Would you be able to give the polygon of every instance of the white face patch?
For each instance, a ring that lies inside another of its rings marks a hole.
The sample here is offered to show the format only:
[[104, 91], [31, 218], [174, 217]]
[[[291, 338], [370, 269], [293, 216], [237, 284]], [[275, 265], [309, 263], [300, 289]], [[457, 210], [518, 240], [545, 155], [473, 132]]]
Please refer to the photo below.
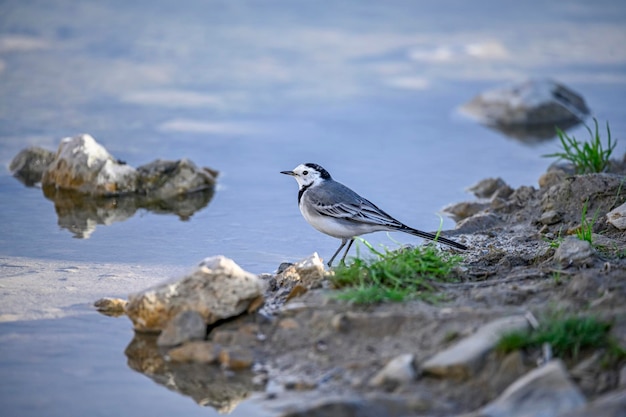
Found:
[[295, 175], [294, 177], [299, 184], [300, 188], [308, 186], [321, 182], [322, 180], [320, 173], [316, 170], [304, 164], [300, 164], [293, 171]]

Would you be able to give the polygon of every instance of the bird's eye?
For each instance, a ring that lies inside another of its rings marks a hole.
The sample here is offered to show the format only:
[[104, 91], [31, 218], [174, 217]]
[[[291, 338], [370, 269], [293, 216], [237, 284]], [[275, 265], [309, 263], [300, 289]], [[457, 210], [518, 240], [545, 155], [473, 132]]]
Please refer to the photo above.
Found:
[[304, 171], [303, 172], [304, 177], [305, 176], [308, 175], [308, 171], [306, 170]]

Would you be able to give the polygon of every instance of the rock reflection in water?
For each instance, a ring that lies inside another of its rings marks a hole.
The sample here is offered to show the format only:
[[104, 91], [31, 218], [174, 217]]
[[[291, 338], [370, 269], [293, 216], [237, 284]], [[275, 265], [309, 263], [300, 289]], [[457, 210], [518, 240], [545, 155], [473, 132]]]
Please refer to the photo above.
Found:
[[171, 390], [190, 397], [200, 405], [213, 407], [220, 413], [229, 413], [254, 390], [253, 373], [249, 371], [239, 371], [235, 373], [224, 370], [217, 366], [205, 364], [175, 363], [166, 361], [156, 343], [158, 335], [136, 333], [133, 339], [125, 350], [129, 367]]
[[576, 118], [556, 123], [547, 124], [525, 125], [488, 124], [484, 125], [503, 134], [508, 137], [519, 141], [529, 145], [537, 144], [554, 139], [557, 135], [556, 127], [564, 132], [575, 127], [580, 125], [582, 122]]
[[159, 214], [174, 214], [179, 216], [180, 220], [186, 221], [196, 212], [207, 206], [215, 193], [213, 188], [179, 196], [167, 199], [160, 199], [143, 195], [126, 195], [114, 197], [95, 197], [73, 191], [63, 190], [52, 187], [43, 187], [44, 196], [54, 202], [55, 210], [58, 217], [58, 223], [61, 228], [69, 230], [77, 238], [89, 238], [98, 224], [105, 225], [124, 221], [130, 218], [141, 208]]

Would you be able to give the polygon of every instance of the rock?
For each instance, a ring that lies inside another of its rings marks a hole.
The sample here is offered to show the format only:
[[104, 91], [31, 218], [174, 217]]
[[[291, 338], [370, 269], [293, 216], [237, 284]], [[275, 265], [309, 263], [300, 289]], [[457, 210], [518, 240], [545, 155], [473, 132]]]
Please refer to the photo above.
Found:
[[555, 224], [561, 221], [561, 214], [554, 210], [550, 210], [545, 212], [544, 212], [539, 219], [540, 224], [549, 225]]
[[205, 258], [191, 274], [179, 280], [172, 282], [168, 282], [129, 296], [129, 301], [126, 309], [126, 313], [133, 323], [135, 330], [146, 332], [157, 332], [163, 330], [167, 324], [178, 314], [183, 311], [190, 310], [198, 312], [207, 324], [212, 324], [218, 320], [236, 316], [246, 311], [250, 304], [263, 294], [263, 283], [257, 276], [242, 270], [233, 260], [220, 256]]
[[591, 265], [593, 262], [594, 251], [591, 245], [588, 241], [581, 240], [573, 236], [568, 236], [561, 242], [554, 255], [554, 260], [564, 266], [582, 266]]
[[470, 416], [493, 417], [556, 417], [564, 413], [585, 405], [586, 400], [569, 378], [565, 367], [560, 360], [554, 360], [528, 373], [508, 387], [499, 397], [475, 413]]
[[461, 107], [462, 111], [486, 125], [496, 128], [509, 136], [525, 140], [553, 138], [556, 134], [555, 125], [564, 130], [578, 124], [588, 116], [589, 110], [583, 98], [563, 85], [547, 79], [539, 79], [522, 82], [487, 91], [475, 97]]
[[559, 417], [587, 417], [591, 416], [614, 417], [626, 417], [626, 390], [619, 391], [610, 393], [596, 399], [587, 405], [574, 410], [559, 414]]
[[477, 198], [490, 198], [500, 189], [508, 186], [502, 178], [488, 178], [480, 181], [476, 184], [472, 186], [467, 188], [466, 191], [472, 192]]
[[486, 202], [479, 202], [475, 201], [473, 202], [464, 202], [451, 204], [443, 208], [442, 211], [447, 215], [457, 222], [475, 215], [486, 209], [490, 207], [490, 203]]
[[373, 387], [379, 387], [385, 385], [393, 386], [410, 382], [417, 378], [417, 372], [414, 364], [415, 358], [413, 354], [404, 354], [394, 358], [390, 361], [369, 381], [369, 385]]
[[307, 258], [285, 268], [281, 273], [276, 276], [276, 284], [281, 287], [286, 286], [290, 286], [298, 283], [308, 289], [321, 287], [325, 274], [325, 270], [324, 265], [318, 254], [316, 253]]
[[104, 147], [97, 143], [94, 138], [87, 134], [83, 134], [73, 137], [64, 138], [59, 146], [54, 160], [43, 173], [42, 186], [58, 189], [73, 190], [96, 196], [108, 196], [134, 192], [137, 184], [137, 173], [135, 169], [114, 159]]
[[200, 314], [195, 311], [189, 310], [177, 314], [165, 327], [157, 339], [157, 346], [176, 346], [189, 341], [203, 340], [206, 335], [207, 326]]
[[618, 207], [610, 211], [606, 216], [608, 222], [612, 225], [620, 230], [626, 230], [626, 202]]
[[251, 368], [254, 362], [252, 351], [249, 349], [238, 347], [231, 347], [227, 348], [223, 348], [219, 354], [219, 362], [224, 367], [233, 370], [242, 370]]
[[32, 186], [42, 181], [43, 173], [54, 160], [55, 156], [54, 152], [38, 147], [29, 147], [19, 152], [10, 162], [9, 169], [12, 175], [28, 186]]
[[191, 161], [187, 159], [182, 159], [177, 161], [156, 160], [150, 163], [137, 168], [138, 177], [137, 188], [137, 192], [141, 193], [156, 199], [167, 199], [184, 194], [210, 189], [212, 189], [215, 185], [218, 172], [207, 168], [199, 168]]
[[528, 328], [528, 324], [527, 319], [523, 316], [512, 316], [495, 320], [481, 327], [473, 334], [461, 340], [445, 350], [440, 352], [422, 364], [421, 368], [423, 372], [442, 377], [467, 378], [477, 373], [480, 369], [487, 355], [495, 346], [502, 335], [509, 332]]
[[204, 363], [208, 364], [217, 362], [220, 350], [220, 346], [210, 342], [200, 341], [192, 341], [168, 351], [167, 356], [172, 362], [187, 362]]
[[522, 353], [518, 349], [506, 355], [500, 362], [496, 373], [492, 375], [489, 382], [491, 387], [497, 388], [498, 392], [504, 387], [509, 385], [524, 374], [526, 373], [527, 369], [525, 365]]
[[95, 301], [94, 305], [99, 312], [105, 315], [110, 316], [116, 317], [125, 314], [125, 308], [127, 301], [122, 299], [116, 298], [110, 298], [106, 297]]
[[492, 213], [482, 212], [468, 218], [462, 220], [458, 222], [455, 230], [460, 233], [468, 234], [476, 232], [483, 232], [490, 229], [503, 224], [503, 220], [496, 215]]

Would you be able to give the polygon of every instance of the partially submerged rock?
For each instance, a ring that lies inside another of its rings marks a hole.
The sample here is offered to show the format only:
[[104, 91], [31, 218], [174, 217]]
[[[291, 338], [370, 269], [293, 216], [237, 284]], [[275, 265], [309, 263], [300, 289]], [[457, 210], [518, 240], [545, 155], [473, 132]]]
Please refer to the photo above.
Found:
[[155, 287], [129, 296], [126, 312], [133, 323], [135, 330], [145, 332], [161, 332], [165, 327], [175, 316], [184, 311], [191, 310], [199, 313], [207, 324], [211, 324], [219, 320], [236, 316], [246, 311], [254, 301], [263, 296], [263, 284], [257, 276], [243, 270], [233, 260], [220, 256], [216, 256], [204, 259], [195, 270], [190, 274], [177, 281], [165, 283]]
[[42, 187], [52, 187], [57, 189], [74, 190], [86, 194], [99, 196], [116, 195], [135, 192], [137, 185], [137, 173], [135, 169], [116, 159], [101, 145], [91, 136], [86, 134], [62, 139], [53, 161], [43, 173], [42, 182]]
[[588, 116], [589, 110], [582, 96], [563, 85], [548, 79], [537, 79], [509, 85], [483, 92], [461, 107], [462, 111], [486, 125], [497, 129], [510, 136], [525, 140], [553, 138], [556, 134], [555, 125], [564, 130], [580, 123]]
[[209, 168], [198, 168], [192, 161], [185, 159], [174, 161], [157, 160], [136, 169], [115, 158], [89, 134], [82, 134], [77, 136], [62, 139], [55, 154], [40, 148], [29, 148], [22, 151], [13, 159], [10, 165], [11, 172], [18, 178], [30, 185], [41, 182], [44, 189], [72, 191], [89, 196], [102, 197], [138, 194], [161, 200], [214, 188], [218, 172]]
[[157, 160], [136, 169], [116, 159], [90, 135], [84, 134], [73, 137], [63, 138], [56, 153], [34, 147], [23, 150], [11, 161], [10, 168], [14, 176], [27, 185], [33, 185], [41, 182], [44, 195], [55, 203], [60, 226], [71, 231], [75, 237], [88, 238], [98, 224], [108, 224], [129, 219], [139, 208], [159, 213], [175, 213], [183, 220], [187, 220], [198, 210], [206, 206], [212, 198], [218, 172], [206, 167], [200, 168], [187, 158], [176, 161]]
[[32, 186], [41, 182], [42, 178], [44, 172], [53, 161], [55, 157], [54, 152], [38, 147], [29, 147], [19, 152], [12, 160], [9, 166], [9, 168], [13, 176], [28, 186]]

